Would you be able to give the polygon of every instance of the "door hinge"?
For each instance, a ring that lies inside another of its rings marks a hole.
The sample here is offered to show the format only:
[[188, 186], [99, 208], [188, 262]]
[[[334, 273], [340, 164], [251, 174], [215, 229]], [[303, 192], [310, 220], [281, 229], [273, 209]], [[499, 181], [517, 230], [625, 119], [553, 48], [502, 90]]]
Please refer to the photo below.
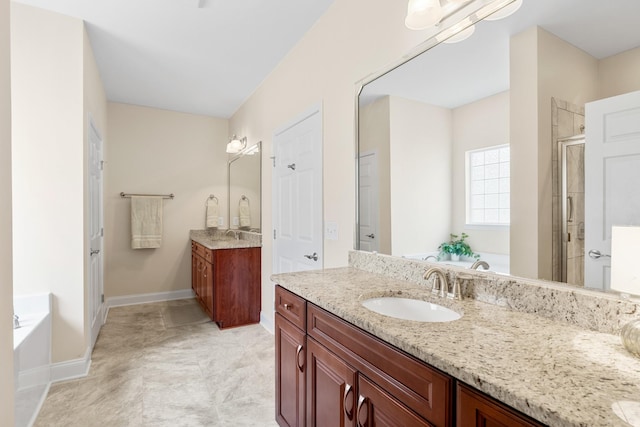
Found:
[[100, 232], [100, 236], [103, 237], [104, 237], [104, 228], [101, 228]]
[[273, 232], [273, 239], [276, 240], [276, 229], [274, 229]]
[[274, 169], [276, 166], [276, 157], [274, 156], [269, 157], [272, 159]]
[[105, 164], [104, 160], [101, 160], [100, 163], [100, 170], [103, 170], [104, 168], [104, 162]]
[[104, 294], [101, 294], [101, 303], [104, 303], [105, 297], [104, 299]]

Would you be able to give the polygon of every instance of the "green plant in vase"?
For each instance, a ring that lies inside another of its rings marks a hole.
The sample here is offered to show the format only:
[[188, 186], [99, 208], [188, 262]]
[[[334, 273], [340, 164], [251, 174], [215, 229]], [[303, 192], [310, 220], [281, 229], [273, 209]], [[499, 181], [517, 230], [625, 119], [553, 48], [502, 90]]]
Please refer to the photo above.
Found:
[[474, 253], [465, 239], [469, 237], [466, 233], [463, 233], [459, 236], [455, 234], [450, 234], [451, 240], [448, 242], [444, 242], [438, 247], [439, 251], [438, 260], [445, 259], [446, 255], [450, 255], [453, 260], [458, 260], [461, 256], [470, 257], [477, 259], [481, 256]]

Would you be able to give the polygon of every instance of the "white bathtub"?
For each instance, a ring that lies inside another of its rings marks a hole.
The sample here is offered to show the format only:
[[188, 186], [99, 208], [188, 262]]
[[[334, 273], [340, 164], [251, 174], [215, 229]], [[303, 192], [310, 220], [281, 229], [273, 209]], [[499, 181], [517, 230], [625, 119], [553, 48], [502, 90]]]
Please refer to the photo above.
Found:
[[51, 294], [38, 294], [36, 295], [14, 296], [14, 313], [19, 316], [20, 328], [14, 329], [14, 370], [15, 392], [15, 427], [28, 427], [33, 424], [48, 392], [51, 380], [50, 368], [51, 364]]
[[[496, 254], [490, 253], [477, 253], [480, 255], [480, 259], [486, 261], [490, 266], [490, 271], [498, 273], [509, 274], [509, 255]], [[469, 268], [476, 259], [469, 258], [459, 261], [444, 260], [438, 261], [435, 259], [439, 254], [438, 250], [433, 252], [429, 252], [416, 254], [409, 254], [402, 256], [405, 258], [419, 260], [423, 260], [456, 266], [464, 268]], [[478, 270], [483, 272], [483, 269]]]

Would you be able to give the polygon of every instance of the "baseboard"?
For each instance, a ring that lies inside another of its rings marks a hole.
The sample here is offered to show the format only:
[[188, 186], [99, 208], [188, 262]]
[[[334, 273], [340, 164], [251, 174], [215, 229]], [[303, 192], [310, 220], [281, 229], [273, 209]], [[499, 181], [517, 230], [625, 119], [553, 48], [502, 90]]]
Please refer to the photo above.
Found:
[[260, 323], [266, 330], [272, 334], [274, 334], [274, 328], [273, 317], [270, 319], [265, 316], [263, 311], [261, 311], [260, 318]]
[[87, 376], [88, 374], [91, 363], [91, 349], [87, 348], [85, 354], [82, 358], [51, 364], [51, 382], [56, 382], [80, 378]]
[[111, 306], [112, 307], [131, 305], [148, 303], [172, 300], [192, 298], [195, 296], [192, 289], [185, 289], [183, 290], [154, 293], [131, 295], [107, 298], [105, 303], [107, 312]]

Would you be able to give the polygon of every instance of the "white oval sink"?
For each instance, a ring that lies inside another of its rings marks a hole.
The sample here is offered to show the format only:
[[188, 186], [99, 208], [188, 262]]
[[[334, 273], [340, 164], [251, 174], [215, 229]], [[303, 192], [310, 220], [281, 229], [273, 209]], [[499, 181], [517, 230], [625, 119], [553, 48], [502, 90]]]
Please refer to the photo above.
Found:
[[380, 314], [400, 319], [427, 322], [447, 322], [460, 319], [462, 316], [458, 313], [448, 308], [436, 304], [421, 300], [405, 298], [389, 297], [382, 297], [363, 300], [362, 305], [366, 308]]

